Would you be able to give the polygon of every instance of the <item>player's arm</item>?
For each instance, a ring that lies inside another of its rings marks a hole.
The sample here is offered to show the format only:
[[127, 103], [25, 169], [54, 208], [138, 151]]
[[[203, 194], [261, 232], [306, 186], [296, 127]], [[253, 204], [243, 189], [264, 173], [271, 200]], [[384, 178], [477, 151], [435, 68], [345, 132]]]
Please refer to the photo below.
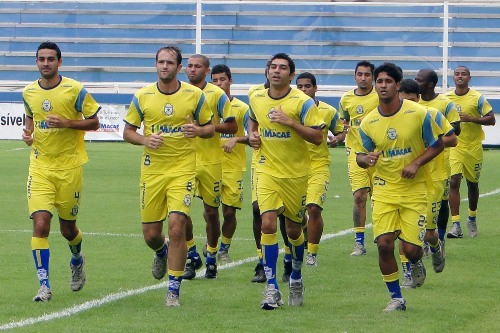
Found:
[[346, 134], [345, 130], [344, 132], [340, 132], [335, 134], [336, 135], [328, 135], [327, 140], [328, 138], [328, 145], [333, 148], [337, 147], [339, 143], [344, 142], [345, 140]]
[[125, 127], [123, 133], [123, 139], [128, 142], [135, 145], [142, 145], [153, 149], [157, 149], [163, 145], [163, 139], [161, 136], [161, 131], [157, 133], [152, 134], [149, 136], [145, 136], [137, 132], [138, 128], [128, 123], [125, 123]]
[[239, 137], [234, 137], [227, 139], [221, 147], [226, 153], [230, 153], [237, 144], [248, 144], [248, 136], [237, 136]]
[[402, 170], [401, 177], [406, 178], [413, 179], [417, 172], [419, 168], [429, 162], [443, 151], [444, 147], [442, 136], [439, 136], [438, 140], [437, 140], [431, 145], [427, 147], [421, 155], [416, 158], [408, 165]]
[[261, 145], [261, 141], [260, 136], [258, 132], [258, 123], [254, 120], [251, 118], [249, 118], [248, 123], [248, 142], [249, 146], [255, 149], [259, 149]]
[[480, 125], [493, 126], [495, 125], [496, 121], [493, 111], [488, 112], [488, 113], [481, 117], [474, 117], [464, 113], [460, 113], [460, 118], [461, 122], [470, 122], [475, 123]]
[[47, 116], [46, 121], [48, 126], [52, 128], [68, 128], [78, 130], [88, 131], [97, 130], [99, 127], [99, 120], [96, 113], [91, 117], [85, 119], [81, 119], [77, 120], [67, 119], [59, 115], [53, 114]]
[[294, 130], [297, 134], [305, 140], [316, 145], [320, 145], [323, 139], [322, 135], [321, 128], [313, 127], [309, 127], [305, 126], [289, 117], [282, 111], [281, 107], [277, 107], [274, 111], [270, 113], [270, 121], [289, 127]]
[[182, 126], [182, 133], [183, 131], [185, 137], [192, 138], [198, 137], [203, 138], [210, 138], [214, 136], [215, 131], [215, 127], [212, 121], [202, 125], [198, 125], [196, 121], [192, 121]]
[[457, 145], [458, 141], [457, 135], [456, 135], [453, 131], [442, 137], [444, 145], [444, 147], [454, 147]]
[[460, 135], [461, 131], [460, 122], [452, 122], [454, 123], [450, 123], [454, 130], [454, 134], [456, 135]]
[[215, 132], [221, 133], [224, 134], [233, 134], [237, 133], [238, 129], [238, 126], [235, 118], [233, 117], [226, 119], [223, 123], [217, 124], [215, 124]]
[[26, 116], [26, 124], [25, 128], [23, 128], [22, 140], [29, 146], [31, 146], [32, 145], [34, 140], [33, 136], [34, 126], [33, 118]]

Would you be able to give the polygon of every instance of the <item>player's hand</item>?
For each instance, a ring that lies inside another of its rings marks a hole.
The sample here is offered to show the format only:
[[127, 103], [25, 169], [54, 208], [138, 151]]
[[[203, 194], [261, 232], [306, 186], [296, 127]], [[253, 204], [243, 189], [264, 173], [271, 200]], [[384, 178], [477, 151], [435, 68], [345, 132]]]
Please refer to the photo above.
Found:
[[469, 115], [462, 112], [459, 113], [460, 121], [463, 122], [471, 122], [473, 118]]
[[338, 142], [336, 136], [329, 134], [327, 136], [327, 143], [330, 147], [334, 148], [338, 146]]
[[49, 128], [66, 128], [69, 126], [69, 122], [68, 119], [66, 119], [57, 115], [53, 114], [47, 115], [46, 122]]
[[371, 167], [375, 166], [378, 160], [381, 153], [381, 151], [377, 152], [369, 152], [369, 153], [365, 155], [364, 159], [366, 164], [370, 167]]
[[272, 123], [277, 123], [286, 126], [290, 127], [292, 125], [293, 121], [292, 119], [285, 114], [281, 108], [281, 106], [279, 106], [269, 113], [269, 118]]
[[187, 123], [182, 126], [182, 133], [183, 131], [185, 137], [190, 138], [194, 138], [200, 135], [200, 129], [196, 121], [191, 116], [187, 116], [186, 119], [187, 119]]
[[152, 149], [156, 149], [160, 148], [163, 144], [163, 138], [161, 135], [162, 131], [158, 131], [160, 132], [149, 135], [151, 136], [146, 137], [145, 144], [145, 146]]
[[221, 146], [223, 150], [227, 153], [231, 153], [233, 149], [236, 145], [237, 143], [236, 137], [233, 137], [229, 139]]
[[413, 179], [415, 176], [419, 168], [419, 166], [414, 163], [411, 163], [403, 169], [401, 173], [402, 178]]
[[254, 149], [259, 149], [261, 145], [261, 141], [260, 136], [258, 133], [259, 132], [252, 132], [250, 133], [249, 134], [249, 140], [248, 140], [250, 147], [252, 147]]
[[29, 146], [31, 146], [33, 143], [34, 139], [32, 134], [34, 133], [30, 130], [25, 128], [23, 128], [22, 140]]

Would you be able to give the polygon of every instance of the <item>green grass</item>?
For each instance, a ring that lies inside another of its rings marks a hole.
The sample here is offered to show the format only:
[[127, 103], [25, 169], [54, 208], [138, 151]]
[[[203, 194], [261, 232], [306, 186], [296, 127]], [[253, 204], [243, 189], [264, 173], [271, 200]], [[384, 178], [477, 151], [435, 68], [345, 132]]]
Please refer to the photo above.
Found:
[[[430, 259], [425, 259], [428, 275], [424, 286], [416, 290], [403, 291], [408, 307], [406, 312], [382, 314], [389, 297], [378, 268], [376, 248], [372, 241], [367, 242], [368, 254], [360, 258], [349, 257], [353, 243], [352, 233], [321, 242], [317, 268], [304, 267], [304, 277], [306, 289], [304, 307], [294, 308], [286, 305], [276, 311], [263, 311], [259, 307], [264, 285], [249, 283], [253, 275], [254, 260], [229, 268], [221, 269], [216, 280], [198, 279], [182, 282], [181, 307], [172, 309], [163, 307], [165, 288], [151, 277], [152, 252], [142, 240], [138, 204], [138, 189], [140, 148], [124, 143], [87, 143], [90, 161], [85, 167], [83, 200], [78, 223], [85, 234], [83, 248], [87, 261], [87, 285], [77, 294], [69, 289], [69, 250], [55, 223], [50, 237], [51, 257], [50, 271], [53, 300], [45, 304], [37, 304], [31, 301], [38, 287], [30, 249], [31, 222], [28, 217], [25, 190], [29, 151], [21, 141], [0, 141], [1, 180], [0, 221], [0, 309], [0, 326], [13, 322], [25, 323], [18, 332], [236, 332], [423, 332], [492, 332], [500, 330], [499, 284], [497, 266], [500, 213], [498, 193], [480, 198], [478, 218], [479, 237], [447, 241], [447, 266], [442, 274], [434, 274]], [[346, 160], [343, 148], [332, 149], [332, 179], [324, 214], [326, 234], [333, 234], [352, 227], [352, 197], [347, 179]], [[231, 250], [232, 260], [242, 260], [256, 256], [251, 228], [250, 189], [247, 171], [244, 208], [238, 214], [238, 226]], [[500, 175], [495, 171], [500, 162], [500, 150], [485, 151], [485, 159], [480, 188], [482, 194], [500, 189]], [[141, 292], [67, 316], [60, 315], [69, 308], [102, 300], [109, 295], [140, 289], [149, 286], [157, 286], [153, 290]], [[196, 200], [192, 211], [197, 245], [204, 244], [204, 227], [200, 201]], [[25, 320], [55, 313], [57, 317], [30, 326]], [[286, 285], [281, 283], [285, 301], [288, 297]], [[462, 198], [466, 197], [465, 184], [462, 184]], [[462, 202], [462, 216], [468, 207]], [[366, 238], [371, 239], [372, 234], [369, 228]], [[277, 274], [282, 275], [281, 263]]]

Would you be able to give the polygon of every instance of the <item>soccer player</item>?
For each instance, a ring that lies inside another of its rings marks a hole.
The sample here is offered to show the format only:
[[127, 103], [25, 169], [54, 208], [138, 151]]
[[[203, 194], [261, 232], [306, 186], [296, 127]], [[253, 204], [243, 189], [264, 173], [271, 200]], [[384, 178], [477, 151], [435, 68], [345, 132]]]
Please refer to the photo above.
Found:
[[366, 204], [368, 195], [371, 191], [372, 187], [372, 183], [373, 169], [364, 169], [359, 167], [356, 162], [356, 152], [361, 150], [362, 146], [361, 139], [359, 135], [359, 125], [364, 117], [378, 106], [379, 100], [376, 92], [373, 88], [373, 77], [374, 65], [367, 61], [361, 61], [356, 65], [354, 78], [357, 84], [356, 88], [347, 92], [341, 97], [339, 105], [339, 111], [341, 115], [349, 125], [348, 131], [346, 137], [346, 145], [348, 174], [354, 200], [353, 211], [353, 218], [355, 237], [355, 241], [352, 256], [366, 255], [366, 249], [364, 244], [366, 217]]
[[460, 185], [462, 177], [465, 176], [468, 190], [468, 203], [469, 207], [468, 222], [468, 237], [477, 237], [477, 227], [476, 214], [479, 197], [479, 188], [478, 184], [483, 162], [482, 140], [484, 140], [484, 133], [482, 129], [482, 125], [489, 126], [495, 125], [495, 117], [491, 106], [485, 97], [478, 91], [469, 88], [469, 84], [471, 77], [469, 69], [464, 66], [460, 66], [455, 69], [453, 77], [455, 84], [455, 89], [446, 94], [455, 104], [459, 113], [462, 129], [461, 134], [458, 138], [458, 144], [450, 151], [451, 178], [449, 200], [453, 226], [446, 236], [449, 238], [461, 238], [463, 235], [461, 230], [459, 209], [460, 205]]
[[[140, 206], [142, 229], [145, 242], [155, 252], [152, 273], [155, 279], [162, 279], [167, 271], [167, 252], [168, 254], [168, 285], [165, 303], [168, 307], [179, 306], [179, 293], [186, 260], [186, 225], [194, 192], [196, 151], [194, 137], [208, 138], [214, 136], [214, 127], [211, 122], [212, 114], [206, 103], [205, 98], [201, 90], [177, 79], [178, 74], [182, 67], [182, 53], [176, 46], [167, 46], [159, 49], [156, 54], [156, 66], [158, 81], [146, 86], [135, 93], [125, 119], [124, 139], [131, 144], [145, 146], [141, 161], [140, 192]], [[169, 242], [165, 242], [165, 235], [163, 231], [163, 221], [168, 217], [168, 234]], [[144, 124], [144, 135], [136, 132]]]
[[276, 271], [278, 255], [277, 220], [279, 214], [283, 213], [286, 218], [286, 228], [293, 258], [293, 269], [289, 281], [290, 293], [288, 304], [294, 306], [303, 305], [303, 284], [301, 270], [304, 253], [304, 235], [302, 231], [301, 224], [305, 211], [305, 195], [307, 188], [307, 178], [309, 162], [306, 141], [319, 145], [322, 141], [321, 128], [325, 125], [317, 116], [317, 108], [312, 99], [298, 90], [292, 89], [290, 85], [295, 73], [295, 64], [287, 54], [279, 53], [272, 56], [268, 74], [271, 88], [254, 93], [250, 98], [249, 142], [251, 146], [258, 149], [256, 172], [257, 176], [257, 196], [262, 219], [262, 232], [261, 241], [267, 284], [260, 307], [268, 311], [283, 305], [276, 277]]
[[[428, 210], [427, 217], [426, 232], [424, 240], [428, 243], [432, 258], [433, 269], [438, 273], [443, 271], [445, 263], [444, 251], [443, 245], [435, 231], [437, 223], [443, 196], [449, 190], [445, 187], [449, 184], [447, 169], [445, 164], [446, 161], [445, 150], [428, 163], [433, 185], [433, 191], [428, 191]], [[453, 127], [441, 112], [437, 108], [426, 107], [431, 116], [445, 134], [442, 137], [445, 147], [451, 147], [457, 145], [457, 138]], [[420, 99], [419, 92], [420, 90], [419, 85], [415, 80], [409, 79], [403, 79], [400, 84], [399, 93], [400, 98], [409, 100], [418, 103]], [[411, 280], [411, 276], [409, 268], [409, 263], [404, 254], [400, 253], [403, 266], [404, 276], [402, 287], [414, 287]]]
[[307, 229], [308, 237], [307, 247], [306, 266], [317, 266], [317, 255], [324, 224], [322, 215], [323, 205], [326, 199], [326, 194], [330, 181], [330, 153], [328, 150], [328, 131], [332, 132], [335, 136], [331, 140], [334, 146], [345, 140], [344, 126], [336, 109], [328, 104], [316, 99], [317, 85], [315, 76], [307, 71], [297, 76], [296, 83], [297, 88], [313, 99], [318, 109], [319, 115], [326, 125], [323, 129], [323, 141], [321, 145], [317, 146], [308, 142], [309, 153], [311, 162], [311, 166], [309, 171], [306, 203], [306, 207], [308, 215]]
[[232, 239], [237, 226], [236, 211], [241, 209], [243, 198], [243, 173], [246, 169], [246, 154], [244, 145], [247, 141], [245, 130], [248, 120], [249, 106], [245, 103], [231, 95], [230, 87], [232, 83], [232, 75], [230, 69], [225, 65], [220, 64], [213, 67], [211, 73], [212, 83], [222, 89], [228, 97], [230, 101], [232, 110], [231, 113], [235, 118], [238, 129], [237, 134], [220, 134], [223, 152], [222, 165], [222, 177], [221, 192], [223, 220], [219, 250], [217, 258], [222, 265], [230, 262], [229, 251]]
[[[438, 77], [436, 72], [431, 69], [422, 69], [417, 74], [415, 80], [419, 87], [420, 97], [419, 104], [424, 106], [438, 109], [445, 117], [453, 127], [456, 135], [460, 135], [460, 118], [456, 109], [452, 101], [447, 97], [445, 95], [436, 93], [435, 88], [438, 82]], [[450, 179], [451, 173], [449, 161], [450, 147], [445, 144], [444, 159], [443, 161], [447, 176], [447, 179], [444, 185], [444, 190], [441, 202], [437, 208], [439, 212], [437, 223], [439, 238], [444, 248], [445, 237], [449, 216], [448, 195], [449, 197]], [[428, 245], [423, 248], [428, 250]]]
[[422, 254], [422, 244], [427, 212], [427, 180], [428, 168], [425, 164], [442, 152], [444, 147], [441, 137], [443, 133], [424, 107], [410, 101], [400, 99], [398, 94], [402, 74], [393, 63], [384, 63], [375, 69], [374, 73], [376, 90], [380, 100], [379, 107], [367, 115], [360, 124], [360, 134], [363, 144], [363, 150], [357, 154], [357, 164], [363, 168], [374, 167], [372, 203], [373, 209], [372, 213], [374, 238], [378, 248], [380, 269], [392, 299], [383, 312], [387, 312], [406, 309], [406, 303], [401, 293], [398, 275], [398, 267], [394, 254], [395, 238], [399, 238], [403, 243], [403, 252], [410, 261], [413, 283], [418, 286], [423, 284], [425, 277], [425, 269], [421, 260]]
[[[207, 104], [213, 114], [213, 123], [218, 134], [207, 140], [196, 139], [197, 152], [196, 159], [196, 195], [203, 200], [207, 240], [205, 247], [207, 252], [205, 278], [212, 279], [217, 277], [217, 255], [220, 230], [219, 208], [221, 197], [220, 191], [222, 178], [222, 170], [221, 163], [223, 155], [220, 134], [235, 134], [238, 130], [236, 120], [231, 114], [231, 105], [228, 97], [223, 90], [213, 84], [206, 81], [206, 77], [210, 72], [210, 61], [205, 55], [196, 54], [189, 57], [186, 72], [189, 83], [201, 89], [205, 96]], [[193, 279], [196, 275], [196, 270], [202, 266], [202, 261], [197, 251], [194, 239], [192, 219], [188, 218], [186, 230], [188, 253], [188, 259], [183, 277], [185, 279]]]
[[30, 217], [33, 221], [33, 229], [31, 245], [35, 266], [40, 284], [38, 292], [33, 300], [37, 302], [45, 302], [50, 300], [52, 296], [49, 280], [49, 269], [50, 253], [48, 237], [54, 209], [57, 210], [61, 235], [68, 241], [72, 257], [70, 261], [71, 275], [70, 286], [73, 291], [79, 291], [85, 286], [86, 276], [84, 269], [85, 261], [81, 251], [83, 234], [76, 224], [82, 192], [82, 165], [89, 161], [84, 144], [85, 131], [96, 130], [100, 127], [97, 115], [101, 107], [86, 90], [81, 83], [69, 78], [61, 76], [58, 71], [62, 63], [61, 51], [57, 44], [47, 41], [39, 45], [36, 54], [36, 63], [41, 75], [39, 79], [26, 86], [22, 93], [26, 116], [26, 127], [23, 131], [22, 138], [27, 145], [32, 147], [27, 185], [27, 194]]

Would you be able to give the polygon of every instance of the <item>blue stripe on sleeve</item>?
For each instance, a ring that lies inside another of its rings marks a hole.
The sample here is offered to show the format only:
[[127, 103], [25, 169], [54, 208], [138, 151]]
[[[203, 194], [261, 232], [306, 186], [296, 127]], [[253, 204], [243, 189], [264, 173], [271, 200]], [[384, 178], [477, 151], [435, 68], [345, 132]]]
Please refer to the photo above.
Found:
[[301, 124], [304, 124], [306, 116], [311, 107], [315, 105], [313, 99], [309, 98], [303, 103], [300, 115]]
[[482, 116], [484, 116], [483, 111], [484, 103], [485, 99], [484, 95], [481, 95], [478, 100], [478, 113]]
[[33, 113], [29, 105], [23, 97], [23, 101], [24, 105], [27, 115], [31, 118], [33, 118]]
[[432, 120], [431, 114], [428, 111], [425, 117], [422, 126], [422, 134], [424, 142], [428, 145], [431, 146], [437, 141], [433, 133], [431, 124]]
[[363, 146], [368, 152], [373, 152], [375, 149], [375, 144], [370, 137], [366, 135], [364, 131], [360, 128], [359, 131]]
[[451, 102], [452, 103], [448, 103], [448, 105], [446, 107], [445, 113], [444, 113], [446, 117], [448, 115], [451, 110], [454, 106], [455, 105]]
[[83, 108], [83, 105], [87, 92], [85, 88], [82, 88], [79, 93], [77, 97], [77, 99], [74, 106], [76, 111], [78, 112], [82, 112]]
[[249, 108], [245, 113], [243, 119], [243, 125], [246, 132], [248, 133], [248, 129], [249, 115]]
[[[199, 123], [200, 123], [199, 118], [202, 106], [205, 101], [205, 95], [203, 94], [201, 94], [196, 109], [194, 113], [194, 119]], [[201, 125], [203, 125], [202, 123]]]
[[140, 107], [139, 102], [136, 96], [134, 95], [132, 102], [136, 110], [140, 117], [141, 121], [144, 119], [144, 116], [142, 112]]
[[340, 117], [339, 118], [339, 113], [336, 113], [331, 121], [329, 128], [330, 131], [334, 134], [335, 134], [334, 129], [335, 131], [336, 124], [338, 121]]
[[220, 119], [224, 119], [224, 115], [223, 113], [225, 104], [228, 102], [228, 98], [226, 94], [222, 94], [224, 95], [221, 95], [218, 101], [217, 109], [218, 109], [217, 111], [220, 118]]

